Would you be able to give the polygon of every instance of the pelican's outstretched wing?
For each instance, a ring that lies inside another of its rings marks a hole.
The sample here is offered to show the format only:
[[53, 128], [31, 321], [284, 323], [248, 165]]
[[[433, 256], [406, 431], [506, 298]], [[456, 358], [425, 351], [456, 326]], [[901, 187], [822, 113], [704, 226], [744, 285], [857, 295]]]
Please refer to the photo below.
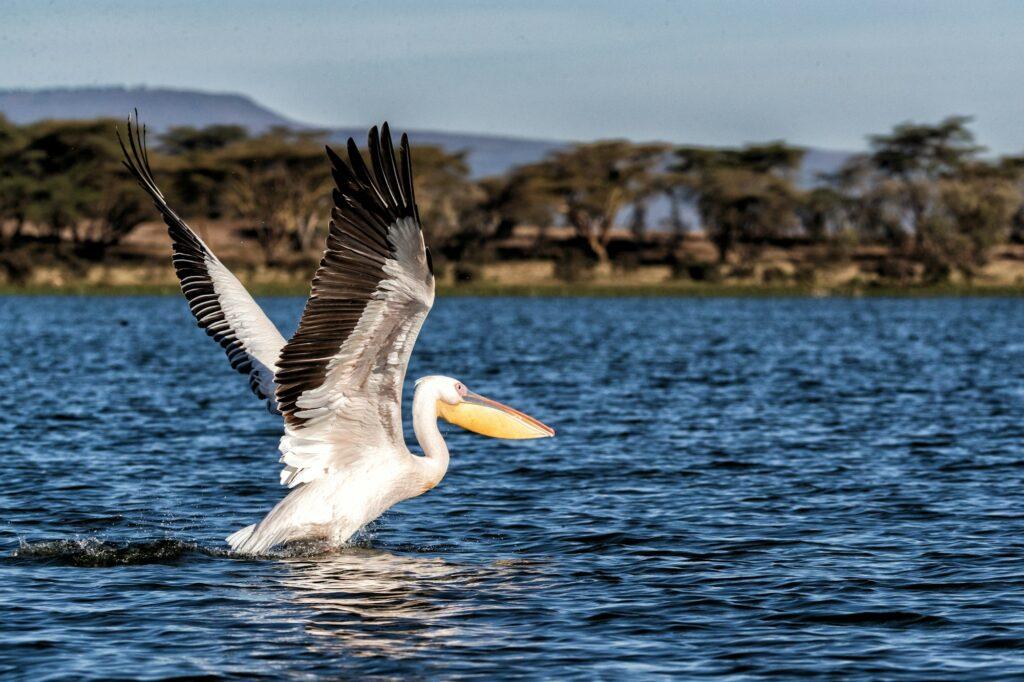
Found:
[[293, 486], [311, 480], [381, 450], [394, 452], [404, 447], [401, 419], [402, 386], [414, 342], [434, 300], [434, 282], [430, 257], [424, 243], [414, 196], [410, 151], [407, 137], [403, 134], [397, 163], [389, 129], [385, 122], [380, 135], [376, 127], [369, 132], [369, 168], [352, 138], [348, 140], [348, 162], [328, 148], [336, 190], [326, 250], [312, 283], [312, 290], [297, 331], [281, 353], [276, 377], [278, 405], [285, 418], [285, 433], [280, 446], [285, 467], [281, 481]]
[[156, 184], [150, 168], [145, 136], [145, 128], [139, 129], [136, 116], [135, 126], [128, 118], [127, 129], [128, 146], [118, 133], [118, 140], [124, 154], [124, 165], [149, 195], [165, 221], [172, 244], [172, 261], [184, 295], [199, 326], [224, 348], [233, 369], [248, 376], [251, 389], [261, 399], [268, 399], [268, 409], [275, 409], [274, 394], [274, 374], [277, 370], [278, 355], [285, 344], [284, 338], [244, 287], [182, 219], [168, 205], [164, 196]]

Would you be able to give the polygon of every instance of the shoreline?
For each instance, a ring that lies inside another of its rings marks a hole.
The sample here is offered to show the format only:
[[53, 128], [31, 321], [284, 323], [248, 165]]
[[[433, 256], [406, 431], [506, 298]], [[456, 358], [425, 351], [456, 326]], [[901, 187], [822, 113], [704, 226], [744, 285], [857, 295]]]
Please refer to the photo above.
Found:
[[[682, 283], [618, 285], [578, 283], [506, 284], [491, 284], [437, 285], [437, 297], [516, 297], [539, 298], [862, 298], [1010, 297], [1024, 297], [1024, 285], [975, 285], [953, 284], [897, 286], [825, 287], [789, 285], [721, 284]], [[179, 286], [168, 283], [145, 285], [136, 284], [114, 285], [82, 282], [59, 286], [34, 284], [25, 286], [0, 285], [0, 297], [41, 296], [180, 296]], [[256, 297], [305, 297], [309, 295], [309, 284], [258, 283], [249, 287], [250, 292]]]

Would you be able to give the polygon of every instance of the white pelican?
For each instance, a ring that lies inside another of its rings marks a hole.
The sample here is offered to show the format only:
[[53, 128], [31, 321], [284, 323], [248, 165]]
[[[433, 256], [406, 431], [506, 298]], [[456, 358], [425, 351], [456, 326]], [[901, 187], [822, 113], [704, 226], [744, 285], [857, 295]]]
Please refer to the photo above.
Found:
[[199, 325], [225, 349], [232, 368], [248, 376], [251, 390], [284, 418], [284, 433], [279, 446], [283, 468], [279, 479], [292, 490], [261, 521], [231, 534], [226, 540], [237, 553], [257, 554], [293, 540], [317, 538], [340, 544], [398, 502], [423, 494], [441, 482], [449, 463], [449, 451], [436, 423], [438, 418], [486, 436], [511, 439], [550, 437], [555, 431], [531, 417], [469, 391], [461, 381], [443, 376], [428, 376], [417, 381], [413, 401], [413, 427], [423, 455], [413, 455], [404, 442], [401, 411], [403, 383], [414, 342], [435, 298], [430, 251], [425, 247], [414, 192], [408, 136], [402, 136], [397, 164], [388, 125], [368, 132], [369, 168], [352, 138], [348, 140], [348, 162], [327, 148], [336, 186], [326, 249], [313, 279], [311, 291], [295, 335], [287, 342], [239, 281], [167, 203], [151, 175], [144, 132], [129, 119], [127, 148], [119, 136], [127, 167], [163, 215], [173, 246], [173, 263], [184, 295]]

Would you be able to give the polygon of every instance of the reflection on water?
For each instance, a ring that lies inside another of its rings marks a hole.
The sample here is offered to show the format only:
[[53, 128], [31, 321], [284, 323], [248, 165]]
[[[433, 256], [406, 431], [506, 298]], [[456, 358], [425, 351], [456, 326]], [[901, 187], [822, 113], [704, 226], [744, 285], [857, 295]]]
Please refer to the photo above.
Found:
[[[460, 645], [485, 634], [473, 617], [473, 610], [483, 603], [503, 601], [528, 588], [532, 562], [517, 560], [496, 561], [489, 564], [457, 564], [437, 556], [425, 556], [361, 547], [353, 547], [332, 553], [309, 557], [291, 557], [282, 561], [286, 569], [279, 582], [290, 591], [293, 603], [308, 610], [309, 617], [305, 624], [306, 631], [315, 637], [310, 643], [315, 649], [328, 651], [336, 648], [351, 655], [397, 659], [420, 656], [443, 647]], [[473, 603], [466, 601], [464, 595], [474, 595]]]
[[390, 658], [401, 658], [459, 639], [459, 628], [452, 623], [462, 607], [447, 603], [441, 598], [442, 586], [465, 586], [475, 580], [473, 571], [452, 564], [440, 558], [399, 555], [380, 550], [353, 548], [335, 554], [308, 559], [296, 558], [285, 560], [287, 572], [281, 583], [292, 591], [294, 602], [308, 608], [311, 616], [305, 630], [318, 638], [313, 642], [316, 648], [342, 648], [357, 656], [386, 656]]

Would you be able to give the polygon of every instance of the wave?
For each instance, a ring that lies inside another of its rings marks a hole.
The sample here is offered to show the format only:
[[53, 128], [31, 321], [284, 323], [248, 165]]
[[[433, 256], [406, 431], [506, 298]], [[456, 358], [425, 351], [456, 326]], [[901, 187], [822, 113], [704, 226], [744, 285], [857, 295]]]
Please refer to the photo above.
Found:
[[766, 617], [766, 621], [787, 621], [806, 624], [821, 625], [835, 625], [880, 626], [899, 627], [915, 625], [924, 626], [938, 626], [953, 625], [952, 621], [942, 616], [931, 615], [912, 611], [892, 610], [878, 610], [876, 611], [842, 612], [810, 612], [774, 614]]
[[14, 560], [49, 563], [56, 565], [87, 567], [104, 567], [176, 563], [191, 555], [203, 554], [213, 556], [229, 554], [210, 548], [205, 548], [194, 542], [176, 539], [164, 539], [118, 542], [89, 538], [85, 539], [62, 539], [32, 542], [23, 542], [9, 556]]
[[[208, 546], [193, 540], [168, 538], [122, 541], [100, 539], [95, 537], [36, 541], [23, 541], [7, 557], [8, 561], [43, 563], [65, 566], [92, 567], [109, 567], [154, 564], [175, 564], [191, 558], [205, 557], [249, 561], [288, 559], [319, 558], [341, 553], [372, 551], [376, 549], [368, 536], [361, 534], [345, 545], [340, 546], [321, 540], [296, 541], [262, 555], [249, 555], [232, 552], [227, 546]], [[409, 546], [387, 547], [392, 551], [417, 553], [437, 549]]]

